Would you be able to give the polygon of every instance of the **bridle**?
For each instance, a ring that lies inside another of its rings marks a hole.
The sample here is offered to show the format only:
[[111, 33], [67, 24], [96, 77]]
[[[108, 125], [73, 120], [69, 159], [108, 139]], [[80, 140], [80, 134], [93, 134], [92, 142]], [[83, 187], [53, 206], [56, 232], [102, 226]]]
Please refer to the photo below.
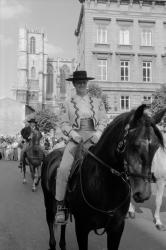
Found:
[[[145, 182], [149, 182], [154, 183], [154, 177], [152, 173], [148, 173], [147, 175], [142, 174], [132, 173], [129, 171], [129, 165], [125, 159], [124, 161], [124, 167], [125, 175], [128, 177], [140, 178], [144, 180]], [[125, 127], [125, 131], [122, 139], [118, 144], [117, 149], [117, 153], [121, 154], [124, 153], [125, 153], [125, 151], [127, 143], [127, 137], [130, 131], [130, 130], [134, 130], [130, 128], [130, 124], [128, 123]], [[148, 149], [151, 142], [149, 139], [147, 139], [148, 143]]]

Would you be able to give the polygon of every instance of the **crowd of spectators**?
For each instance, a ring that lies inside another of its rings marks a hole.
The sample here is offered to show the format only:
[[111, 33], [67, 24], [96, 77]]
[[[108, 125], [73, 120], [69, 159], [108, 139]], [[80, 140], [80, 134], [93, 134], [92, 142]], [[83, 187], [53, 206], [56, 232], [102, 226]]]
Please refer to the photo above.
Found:
[[17, 136], [11, 136], [7, 135], [5, 136], [1, 135], [0, 138], [0, 151], [2, 158], [2, 159], [7, 160], [12, 160], [16, 161], [19, 160], [20, 151], [19, 148], [19, 138], [18, 134]]
[[[20, 154], [23, 147], [24, 141], [24, 140], [19, 133], [15, 136], [5, 135], [6, 136], [2, 135], [0, 137], [0, 155], [3, 160], [7, 160], [20, 161]], [[50, 131], [52, 132], [46, 134], [42, 133], [42, 138], [40, 143], [43, 150], [46, 154], [57, 148], [62, 148], [65, 146], [66, 140], [62, 134], [58, 129], [56, 134], [54, 131]]]

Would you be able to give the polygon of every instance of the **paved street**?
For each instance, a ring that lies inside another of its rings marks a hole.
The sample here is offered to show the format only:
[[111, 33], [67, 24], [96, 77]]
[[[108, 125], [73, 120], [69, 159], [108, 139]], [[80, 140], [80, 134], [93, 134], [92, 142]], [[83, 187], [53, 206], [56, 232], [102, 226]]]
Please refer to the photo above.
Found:
[[[37, 192], [33, 193], [31, 190], [31, 180], [28, 174], [28, 183], [24, 185], [22, 183], [21, 173], [17, 167], [18, 163], [10, 161], [0, 161], [0, 240], [0, 250], [48, 250], [48, 230], [45, 218], [45, 211], [42, 192], [40, 186]], [[120, 246], [120, 250], [162, 250], [166, 249], [166, 232], [160, 232], [155, 229], [152, 220], [152, 212], [154, 208], [154, 196], [147, 202], [137, 207], [136, 220], [126, 220], [126, 225]], [[89, 239], [89, 250], [106, 250], [106, 241], [105, 236], [97, 236], [91, 233]], [[74, 226], [70, 223], [67, 230], [67, 242], [68, 250], [77, 250], [77, 245], [74, 230]], [[166, 205], [163, 205], [162, 208], [162, 217], [166, 224]], [[164, 197], [164, 203], [166, 204], [165, 199]]]

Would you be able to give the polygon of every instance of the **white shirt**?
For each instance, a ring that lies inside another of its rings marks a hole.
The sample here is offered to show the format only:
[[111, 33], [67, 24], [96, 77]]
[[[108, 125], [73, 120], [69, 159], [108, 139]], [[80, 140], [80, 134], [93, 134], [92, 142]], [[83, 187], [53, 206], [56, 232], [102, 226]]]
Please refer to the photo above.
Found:
[[77, 106], [79, 109], [79, 114], [80, 118], [91, 118], [92, 116], [92, 112], [90, 104], [90, 100], [88, 95], [82, 97], [80, 96], [76, 96], [75, 101], [76, 99]]

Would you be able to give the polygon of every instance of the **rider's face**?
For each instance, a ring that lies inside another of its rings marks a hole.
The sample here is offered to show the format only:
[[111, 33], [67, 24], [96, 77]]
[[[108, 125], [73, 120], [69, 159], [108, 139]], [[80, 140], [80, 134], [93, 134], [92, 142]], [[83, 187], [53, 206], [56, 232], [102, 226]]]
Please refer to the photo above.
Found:
[[87, 80], [80, 80], [78, 81], [77, 79], [77, 81], [73, 83], [76, 90], [76, 92], [78, 95], [82, 95], [81, 96], [86, 94], [87, 92]]
[[35, 123], [31, 122], [30, 124], [31, 128], [35, 128]]

